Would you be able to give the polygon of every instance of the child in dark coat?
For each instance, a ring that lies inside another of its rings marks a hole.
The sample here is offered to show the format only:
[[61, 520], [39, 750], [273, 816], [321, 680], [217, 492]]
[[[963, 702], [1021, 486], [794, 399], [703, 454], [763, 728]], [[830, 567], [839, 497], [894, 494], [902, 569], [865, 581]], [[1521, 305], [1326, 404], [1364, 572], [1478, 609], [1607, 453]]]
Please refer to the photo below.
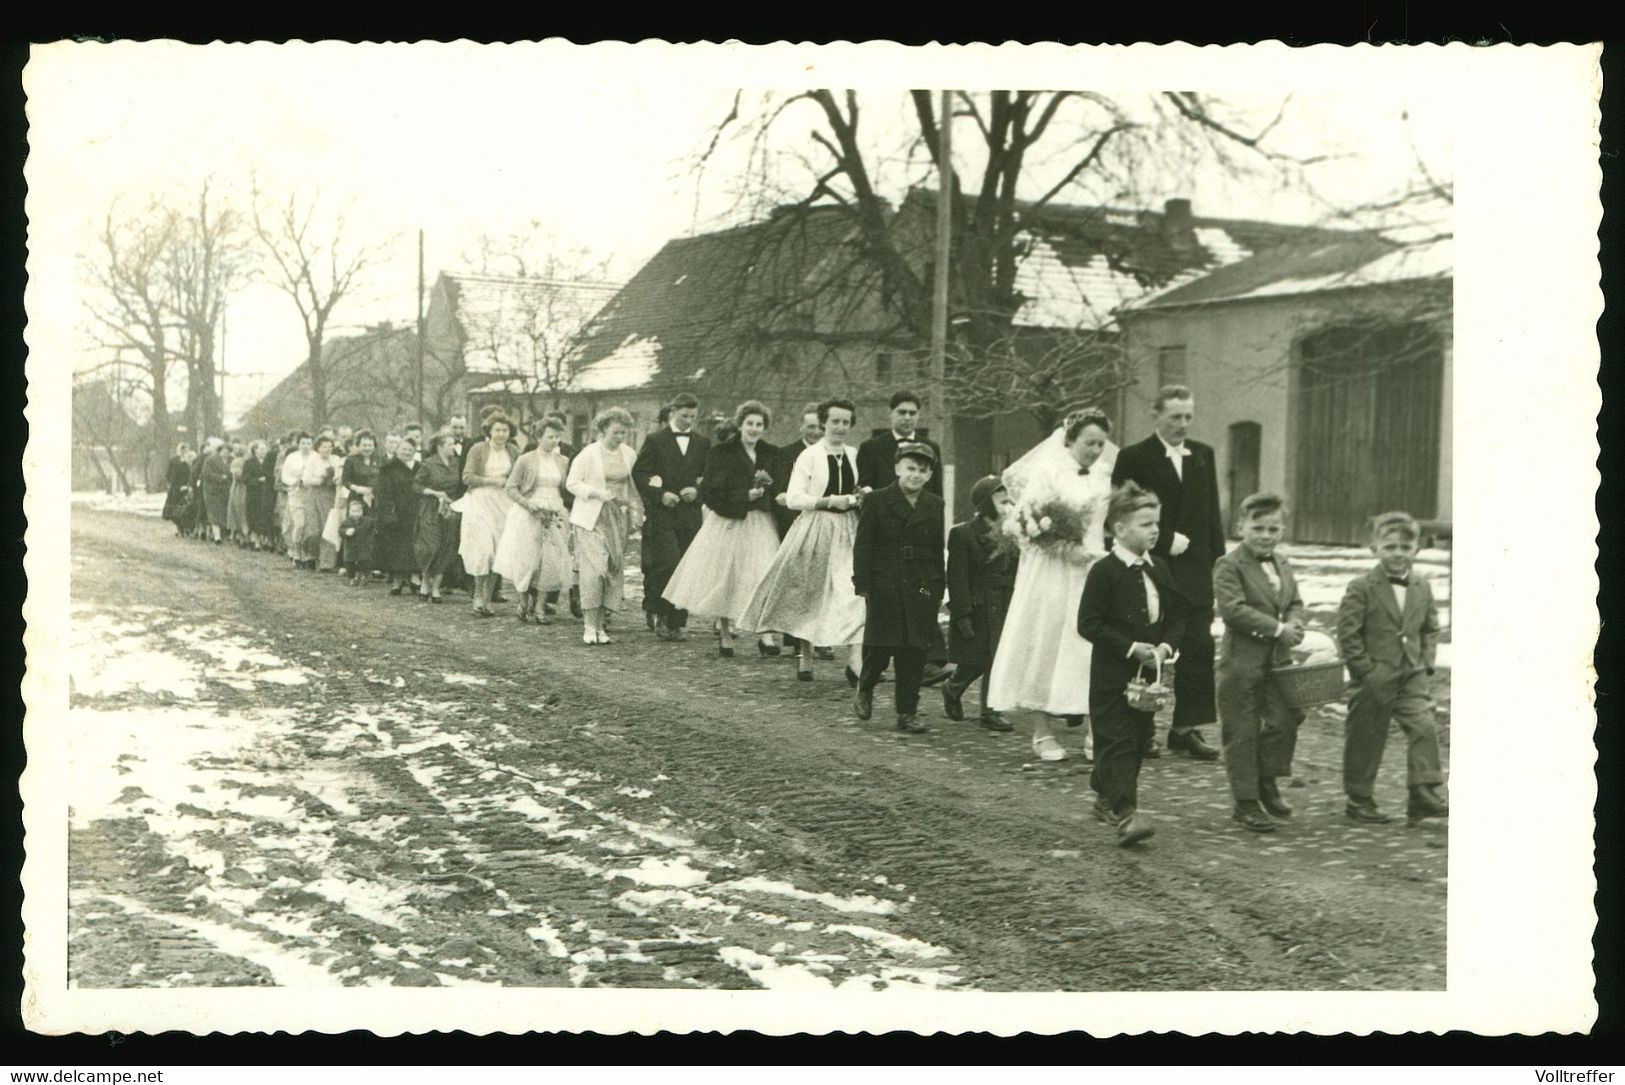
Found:
[[1095, 742], [1095, 760], [1089, 783], [1096, 794], [1095, 817], [1116, 827], [1118, 845], [1128, 846], [1151, 837], [1155, 830], [1137, 810], [1137, 785], [1142, 758], [1153, 734], [1154, 713], [1130, 706], [1126, 687], [1141, 671], [1169, 661], [1182, 637], [1188, 603], [1175, 587], [1168, 564], [1149, 554], [1159, 534], [1160, 499], [1131, 481], [1113, 491], [1108, 508], [1106, 525], [1113, 538], [1112, 551], [1091, 567], [1080, 599], [1078, 633], [1091, 643], [1089, 705]]
[[348, 500], [346, 516], [340, 526], [340, 563], [348, 572], [348, 582], [353, 586], [358, 586], [364, 582], [373, 565], [375, 519], [367, 503], [358, 495]]
[[947, 572], [948, 606], [951, 619], [947, 656], [955, 668], [943, 687], [944, 712], [952, 721], [964, 719], [962, 696], [979, 677], [982, 707], [978, 721], [985, 730], [1008, 732], [1014, 728], [988, 705], [989, 671], [999, 643], [1010, 602], [1019, 560], [1019, 551], [1003, 543], [999, 526], [1011, 502], [998, 475], [980, 479], [971, 489], [972, 518], [949, 531]]
[[917, 721], [918, 699], [928, 654], [940, 638], [937, 617], [944, 590], [944, 501], [924, 488], [935, 468], [935, 453], [923, 443], [900, 443], [895, 456], [896, 483], [871, 493], [864, 501], [853, 547], [853, 581], [855, 593], [867, 601], [861, 668], [854, 709], [861, 720], [871, 718], [873, 691], [888, 665], [895, 664], [896, 730], [920, 734], [930, 729]]

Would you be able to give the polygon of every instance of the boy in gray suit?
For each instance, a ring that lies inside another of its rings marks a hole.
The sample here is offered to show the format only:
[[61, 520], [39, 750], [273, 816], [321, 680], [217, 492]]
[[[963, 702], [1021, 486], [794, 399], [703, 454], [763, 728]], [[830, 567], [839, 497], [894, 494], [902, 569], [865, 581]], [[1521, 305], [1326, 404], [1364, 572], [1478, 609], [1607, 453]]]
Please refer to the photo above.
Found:
[[1416, 520], [1405, 512], [1389, 512], [1374, 518], [1372, 549], [1379, 559], [1377, 567], [1350, 583], [1339, 608], [1336, 639], [1354, 684], [1345, 729], [1344, 778], [1348, 818], [1365, 823], [1382, 823], [1391, 819], [1376, 806], [1372, 792], [1392, 719], [1407, 736], [1408, 817], [1412, 825], [1422, 819], [1448, 816], [1448, 805], [1437, 790], [1444, 783], [1431, 690], [1439, 631], [1438, 615], [1428, 582], [1412, 570], [1420, 533]]
[[1217, 704], [1224, 757], [1234, 804], [1233, 819], [1252, 832], [1274, 832], [1277, 818], [1287, 818], [1293, 813], [1278, 789], [1276, 778], [1290, 775], [1298, 728], [1305, 715], [1287, 703], [1270, 674], [1271, 667], [1291, 662], [1289, 648], [1303, 641], [1305, 624], [1304, 607], [1290, 566], [1275, 550], [1284, 533], [1284, 506], [1279, 495], [1259, 492], [1242, 501], [1240, 517], [1241, 545], [1216, 561], [1213, 571], [1213, 592], [1225, 629], [1217, 681]]

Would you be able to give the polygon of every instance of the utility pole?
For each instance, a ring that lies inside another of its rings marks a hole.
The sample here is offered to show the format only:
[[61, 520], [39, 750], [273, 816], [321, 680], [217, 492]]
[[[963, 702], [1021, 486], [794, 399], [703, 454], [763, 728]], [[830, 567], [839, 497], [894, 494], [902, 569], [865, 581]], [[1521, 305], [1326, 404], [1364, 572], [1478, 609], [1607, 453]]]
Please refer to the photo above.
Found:
[[415, 360], [415, 379], [416, 421], [421, 427], [424, 423], [423, 408], [424, 356], [425, 319], [424, 310], [424, 231], [420, 228], [418, 232], [417, 320], [416, 325]]
[[219, 387], [219, 396], [218, 401], [221, 432], [219, 436], [224, 437], [226, 426], [225, 420], [226, 416], [225, 396], [227, 371], [226, 367], [227, 357], [226, 351], [227, 333], [227, 309], [222, 303], [221, 312], [221, 335], [218, 365]]
[[939, 419], [939, 440], [943, 461], [940, 466], [945, 504], [945, 528], [954, 524], [955, 491], [956, 487], [953, 406], [947, 391], [946, 366], [953, 188], [950, 91], [942, 90], [939, 97], [939, 192], [937, 213], [930, 366], [934, 387], [934, 399]]

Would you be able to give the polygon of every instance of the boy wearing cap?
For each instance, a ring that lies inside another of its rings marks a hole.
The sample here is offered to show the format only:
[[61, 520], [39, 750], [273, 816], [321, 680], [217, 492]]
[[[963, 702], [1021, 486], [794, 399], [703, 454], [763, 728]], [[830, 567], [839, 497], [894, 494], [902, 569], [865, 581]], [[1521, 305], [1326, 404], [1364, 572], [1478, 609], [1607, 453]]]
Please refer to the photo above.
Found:
[[925, 489], [937, 466], [933, 448], [921, 442], [900, 443], [895, 454], [895, 483], [870, 494], [863, 502], [853, 550], [853, 581], [856, 594], [867, 601], [861, 670], [854, 707], [860, 720], [872, 717], [873, 690], [889, 664], [895, 665], [896, 730], [907, 733], [923, 733], [930, 729], [917, 721], [919, 693], [927, 656], [938, 635], [937, 616], [945, 588], [943, 551], [944, 501]]
[[999, 477], [990, 475], [977, 481], [970, 494], [973, 517], [949, 531], [947, 572], [948, 604], [951, 622], [947, 656], [955, 668], [943, 687], [944, 712], [952, 721], [964, 719], [962, 698], [972, 682], [981, 678], [980, 726], [991, 731], [1009, 732], [1014, 728], [988, 705], [989, 670], [998, 647], [1017, 572], [1019, 551], [1001, 543], [1000, 524], [1011, 502]]

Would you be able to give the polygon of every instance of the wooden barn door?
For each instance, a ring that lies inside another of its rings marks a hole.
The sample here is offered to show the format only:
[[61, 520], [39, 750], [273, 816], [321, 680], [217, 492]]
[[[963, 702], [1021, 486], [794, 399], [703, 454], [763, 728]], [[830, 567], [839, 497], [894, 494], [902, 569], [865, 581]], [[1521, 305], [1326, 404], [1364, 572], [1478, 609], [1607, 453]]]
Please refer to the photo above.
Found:
[[1298, 379], [1295, 505], [1293, 537], [1304, 542], [1365, 543], [1365, 523], [1373, 513], [1400, 508], [1422, 519], [1437, 515], [1440, 426], [1442, 399], [1442, 352], [1436, 338], [1424, 328], [1409, 326], [1331, 328], [1301, 341]]
[[1259, 491], [1260, 478], [1261, 428], [1259, 422], [1234, 422], [1228, 429], [1228, 501], [1224, 510], [1228, 534], [1234, 535], [1242, 501]]

